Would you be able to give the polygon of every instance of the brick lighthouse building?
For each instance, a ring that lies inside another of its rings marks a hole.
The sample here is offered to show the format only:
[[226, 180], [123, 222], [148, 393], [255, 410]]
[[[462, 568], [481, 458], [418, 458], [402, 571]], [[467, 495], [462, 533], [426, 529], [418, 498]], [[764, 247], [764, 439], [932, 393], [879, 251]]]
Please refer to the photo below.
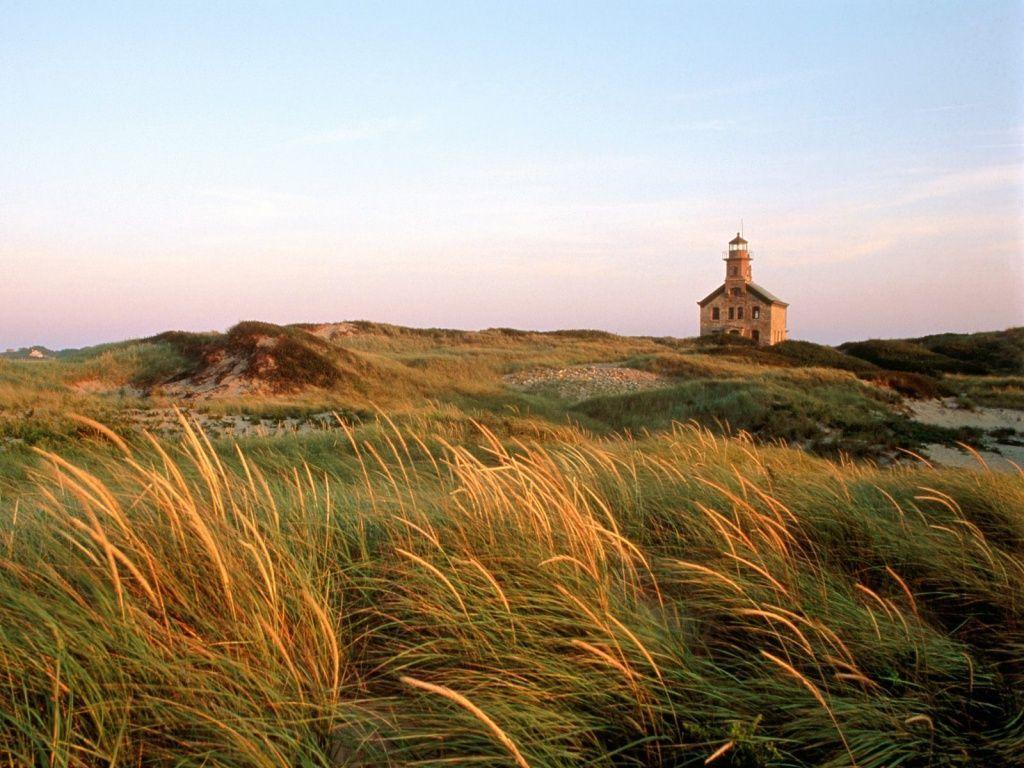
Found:
[[748, 243], [739, 233], [730, 242], [726, 259], [726, 274], [724, 283], [698, 303], [700, 307], [700, 336], [724, 333], [748, 338], [762, 345], [774, 344], [787, 339], [787, 304], [752, 281], [751, 264], [752, 258], [748, 249]]

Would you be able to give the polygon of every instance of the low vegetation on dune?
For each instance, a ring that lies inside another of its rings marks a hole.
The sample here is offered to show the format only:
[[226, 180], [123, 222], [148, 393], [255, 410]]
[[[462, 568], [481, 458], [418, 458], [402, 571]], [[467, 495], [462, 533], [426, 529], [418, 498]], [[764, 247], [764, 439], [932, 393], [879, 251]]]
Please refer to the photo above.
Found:
[[16, 505], [5, 505], [0, 529], [0, 749], [11, 765], [356, 766], [481, 764], [519, 766], [1009, 765], [1024, 752], [1024, 483], [1019, 476], [910, 467], [892, 470], [826, 460], [681, 424], [645, 438], [596, 438], [574, 428], [529, 439], [510, 421], [490, 429], [445, 410], [397, 429], [385, 415], [356, 427], [298, 437], [280, 445], [217, 446], [189, 428], [177, 445], [121, 437], [97, 424], [83, 425], [108, 444], [94, 446], [88, 469], [48, 453]]
[[[245, 322], [222, 334], [170, 334], [34, 359], [0, 359], [0, 753], [4, 764], [60, 766], [370, 766], [471, 764], [522, 766], [903, 766], [1012, 764], [1024, 750], [1024, 475], [988, 470], [980, 453], [974, 469], [935, 468], [913, 454], [928, 442], [981, 444], [980, 431], [917, 422], [908, 403], [937, 394], [968, 404], [1018, 407], [1022, 379], [992, 349], [977, 359], [981, 374], [929, 370], [797, 341], [763, 349], [729, 339], [625, 338], [597, 331], [421, 330], [363, 322], [292, 326]], [[936, 353], [952, 358], [953, 339]]]
[[[955, 354], [985, 375], [948, 373], [931, 367], [920, 373], [920, 355], [876, 355], [878, 344], [925, 350], [917, 341], [864, 343], [836, 348], [793, 340], [766, 349], [732, 336], [686, 339], [627, 337], [587, 330], [541, 333], [499, 328], [472, 332], [443, 329], [413, 329], [361, 321], [340, 323], [284, 326], [254, 322], [243, 322], [223, 333], [169, 332], [145, 339], [57, 353], [42, 361], [0, 356], [0, 440], [54, 447], [77, 435], [81, 427], [66, 417], [71, 410], [119, 426], [139, 420], [127, 411], [182, 408], [213, 415], [247, 414], [279, 419], [342, 412], [353, 418], [367, 417], [377, 406], [404, 413], [440, 401], [467, 410], [489, 412], [512, 409], [560, 424], [579, 423], [592, 430], [663, 428], [673, 420], [695, 418], [712, 427], [728, 421], [765, 439], [796, 440], [815, 450], [871, 453], [871, 446], [917, 450], [923, 442], [978, 442], [970, 431], [922, 430], [907, 423], [899, 398], [958, 397], [963, 404], [1018, 406], [1024, 380], [1012, 357], [1022, 344], [1020, 329], [980, 336], [980, 352], [969, 358], [970, 343], [959, 336], [928, 337], [944, 355]], [[649, 374], [642, 388], [626, 373], [601, 372], [602, 365]], [[627, 399], [581, 405], [582, 399], [615, 396], [617, 378]], [[789, 408], [798, 413], [796, 421], [781, 428], [781, 412]], [[653, 413], [645, 404], [667, 403], [669, 409]], [[608, 386], [587, 387], [588, 378], [605, 380]], [[580, 385], [566, 388], [558, 380], [572, 379]], [[877, 424], [877, 441], [869, 432]], [[665, 392], [632, 392], [660, 388]]]
[[969, 406], [976, 405], [1024, 410], [1024, 374], [1015, 376], [965, 376], [961, 375], [947, 376], [945, 379], [963, 402]]
[[894, 395], [882, 389], [865, 386], [850, 376], [810, 368], [804, 373], [783, 375], [764, 373], [732, 378], [715, 377], [686, 381], [667, 388], [590, 399], [573, 407], [576, 412], [614, 428], [635, 431], [668, 428], [675, 421], [692, 419], [721, 433], [740, 429], [765, 439], [786, 441], [823, 454], [842, 452], [854, 456], [875, 456], [884, 451], [926, 442], [949, 440], [972, 440], [976, 435], [967, 429], [957, 431], [919, 425], [893, 409]]
[[936, 375], [947, 373], [978, 374], [1020, 374], [1024, 369], [1024, 328], [1013, 328], [1005, 331], [968, 334], [942, 334], [906, 340], [872, 340], [842, 344], [839, 349], [846, 353], [890, 369]]
[[[415, 329], [362, 321], [287, 326], [245, 321], [223, 333], [166, 332], [150, 338], [53, 353], [46, 360], [0, 355], [0, 486], [24, 480], [26, 468], [37, 462], [31, 446], [74, 452], [83, 427], [68, 414], [75, 413], [102, 421], [120, 431], [180, 432], [174, 410], [182, 407], [215, 436], [234, 437], [294, 430], [331, 428], [334, 412], [356, 422], [383, 408], [400, 420], [445, 404], [481, 420], [493, 414], [517, 414], [555, 428], [578, 426], [596, 434], [658, 430], [693, 419], [718, 432], [747, 431], [762, 441], [783, 441], [828, 456], [848, 455], [890, 461], [939, 445], [999, 449], [994, 438], [971, 426], [918, 423], [906, 407], [913, 398], [953, 397], [961, 407], [1021, 407], [1024, 374], [995, 372], [1008, 368], [1020, 329], [983, 335], [983, 352], [972, 362], [987, 374], [915, 373], [899, 360], [888, 358], [886, 368], [839, 349], [795, 340], [766, 348], [736, 337], [672, 338], [622, 337], [600, 331], [576, 330], [543, 333], [500, 328], [481, 331]], [[962, 337], [943, 337], [943, 350], [970, 348]], [[1013, 445], [1017, 435], [995, 436]]]

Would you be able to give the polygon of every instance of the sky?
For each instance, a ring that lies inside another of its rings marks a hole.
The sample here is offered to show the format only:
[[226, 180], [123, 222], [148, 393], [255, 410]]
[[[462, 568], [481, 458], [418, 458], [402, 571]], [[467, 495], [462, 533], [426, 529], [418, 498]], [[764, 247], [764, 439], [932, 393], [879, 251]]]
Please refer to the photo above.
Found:
[[999, 329], [1024, 322], [1024, 2], [557, 2], [449, 2], [43, 3], [0, 0], [0, 349], [33, 345], [63, 348], [149, 335], [165, 330], [222, 330], [246, 318], [283, 323], [360, 319], [432, 327], [598, 328], [627, 334], [688, 336], [698, 333], [697, 301], [723, 281], [722, 251], [741, 226], [753, 252], [753, 280], [790, 303], [789, 336], [821, 342]]

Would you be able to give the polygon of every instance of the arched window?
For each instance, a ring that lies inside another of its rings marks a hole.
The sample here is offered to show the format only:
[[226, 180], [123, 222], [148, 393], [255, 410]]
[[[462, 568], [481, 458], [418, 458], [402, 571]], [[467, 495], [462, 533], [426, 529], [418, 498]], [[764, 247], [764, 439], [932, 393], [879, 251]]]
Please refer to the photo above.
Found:
[[737, 318], [742, 320], [743, 318], [744, 320], [744, 308], [742, 307], [738, 307], [737, 310]]
[[720, 308], [716, 306], [711, 309], [711, 320], [720, 320]]
[[731, 276], [735, 277], [737, 274], [737, 267], [734, 266], [730, 268], [730, 272]]
[[752, 309], [752, 318], [755, 319], [760, 319], [760, 307], [755, 305]]
[[730, 320], [734, 319], [734, 308], [730, 307], [728, 311], [728, 316]]

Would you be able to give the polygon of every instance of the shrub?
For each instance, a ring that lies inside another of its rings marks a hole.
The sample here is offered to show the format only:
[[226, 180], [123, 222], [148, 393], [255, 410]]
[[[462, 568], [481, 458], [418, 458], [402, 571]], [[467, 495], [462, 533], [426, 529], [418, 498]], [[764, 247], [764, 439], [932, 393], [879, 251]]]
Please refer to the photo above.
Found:
[[876, 340], [845, 343], [838, 348], [847, 354], [870, 362], [881, 368], [890, 370], [930, 374], [936, 374], [961, 372], [965, 373], [972, 372], [970, 365], [934, 352], [921, 345], [909, 340]]
[[1005, 331], [968, 334], [944, 334], [904, 340], [872, 340], [842, 344], [839, 349], [850, 355], [866, 360], [887, 369], [937, 375], [945, 373], [984, 374], [1024, 374], [1024, 328], [1013, 328]]
[[936, 353], [959, 361], [970, 369], [964, 372], [983, 374], [1024, 374], [1024, 328], [1012, 328], [1004, 331], [988, 332], [969, 334], [943, 334], [923, 337], [914, 341]]
[[870, 362], [841, 352], [832, 347], [817, 344], [805, 341], [788, 340], [771, 346], [768, 350], [773, 354], [799, 365], [833, 368], [861, 373], [877, 370], [877, 366]]

